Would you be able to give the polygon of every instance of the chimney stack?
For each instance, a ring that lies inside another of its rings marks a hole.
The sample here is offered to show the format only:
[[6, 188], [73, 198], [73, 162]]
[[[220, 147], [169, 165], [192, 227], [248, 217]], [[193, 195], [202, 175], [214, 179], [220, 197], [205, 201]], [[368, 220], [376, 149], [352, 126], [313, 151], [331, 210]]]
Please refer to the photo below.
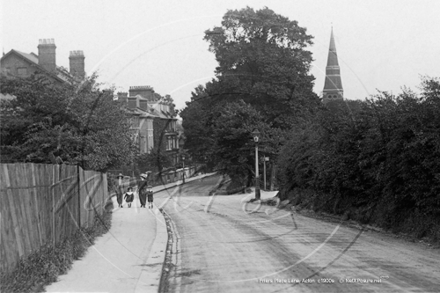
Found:
[[70, 51], [69, 62], [70, 60], [70, 73], [74, 76], [78, 78], [83, 79], [85, 76], [85, 63], [84, 61], [85, 57], [83, 51], [79, 50], [75, 50], [77, 51]]
[[153, 98], [154, 90], [152, 87], [148, 86], [130, 86], [129, 91], [129, 96], [133, 96], [140, 95], [141, 97], [149, 99], [149, 100]]
[[54, 39], [40, 39], [39, 41], [38, 50], [39, 54], [38, 59], [38, 64], [40, 65], [47, 70], [53, 72], [55, 72], [56, 68], [56, 47], [54, 41]]

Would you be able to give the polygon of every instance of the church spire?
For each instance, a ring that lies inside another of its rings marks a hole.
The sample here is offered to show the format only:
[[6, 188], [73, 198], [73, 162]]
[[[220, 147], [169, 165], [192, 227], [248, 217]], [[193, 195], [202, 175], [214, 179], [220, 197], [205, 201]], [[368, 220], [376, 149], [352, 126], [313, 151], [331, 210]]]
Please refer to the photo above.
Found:
[[326, 74], [325, 83], [323, 91], [323, 101], [325, 102], [331, 100], [339, 99], [343, 99], [343, 91], [341, 78], [340, 73], [340, 69], [337, 56], [335, 41], [334, 40], [333, 28], [332, 26], [328, 57], [326, 69]]

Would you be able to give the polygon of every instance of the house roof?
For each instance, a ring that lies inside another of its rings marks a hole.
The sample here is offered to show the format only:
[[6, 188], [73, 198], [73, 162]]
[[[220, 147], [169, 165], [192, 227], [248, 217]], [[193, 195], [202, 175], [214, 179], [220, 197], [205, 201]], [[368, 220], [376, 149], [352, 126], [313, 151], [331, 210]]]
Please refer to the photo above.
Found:
[[[126, 107], [130, 113], [139, 115], [149, 115], [152, 117], [163, 119], [170, 119], [177, 120], [177, 118], [171, 113], [167, 111], [162, 110], [161, 104], [169, 104], [171, 103], [165, 99], [171, 99], [168, 97], [162, 98], [158, 100], [150, 97], [144, 97], [139, 94], [131, 96], [120, 96], [123, 100], [127, 101], [131, 99], [135, 99], [143, 102], [147, 102], [147, 109], [143, 109], [143, 107], [131, 108]], [[146, 104], [140, 102], [136, 104], [140, 104], [144, 105]], [[145, 117], [147, 116], [140, 116]]]
[[62, 82], [69, 82], [74, 78], [64, 67], [56, 66], [57, 71], [56, 69], [55, 75], [54, 73], [47, 70], [39, 64], [39, 62], [38, 55], [32, 52], [28, 54], [14, 49], [12, 49], [0, 59], [1, 60], [8, 57], [10, 55], [14, 54], [20, 57], [32, 65], [37, 67], [41, 70]]
[[147, 111], [140, 108], [131, 108], [125, 107], [126, 111], [133, 115], [137, 115], [140, 117], [148, 117], [155, 118], [168, 119], [172, 119], [177, 120], [177, 118], [173, 117], [170, 113], [154, 109], [155, 108], [149, 107]]
[[137, 116], [142, 117], [149, 118], [147, 117], [154, 118], [158, 116], [153, 113], [151, 113], [147, 111], [145, 111], [139, 108], [127, 108], [126, 106], [125, 110], [131, 114], [134, 115], [139, 115]]
[[35, 53], [31, 53], [29, 54], [16, 50], [12, 49], [11, 51], [14, 51], [30, 61], [38, 65], [38, 57]]

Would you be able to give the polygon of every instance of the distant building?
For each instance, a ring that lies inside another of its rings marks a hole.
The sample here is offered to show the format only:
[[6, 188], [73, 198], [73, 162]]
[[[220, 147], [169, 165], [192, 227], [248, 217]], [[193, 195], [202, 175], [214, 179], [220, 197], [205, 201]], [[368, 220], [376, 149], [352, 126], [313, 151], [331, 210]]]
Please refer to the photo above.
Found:
[[334, 38], [333, 31], [332, 27], [330, 42], [326, 71], [325, 83], [323, 91], [323, 102], [327, 102], [331, 100], [343, 100], [343, 90], [340, 71]]
[[154, 92], [153, 88], [149, 86], [130, 86], [129, 93], [123, 92], [118, 92], [118, 100], [124, 104], [131, 121], [134, 139], [139, 148], [140, 153], [149, 153], [152, 148], [157, 148], [162, 150], [172, 158], [174, 164], [177, 164], [179, 160], [179, 147], [177, 127], [177, 120], [172, 99], [168, 94], [164, 97]]
[[69, 59], [70, 71], [62, 67], [56, 65], [56, 46], [53, 39], [40, 39], [38, 47], [38, 55], [34, 53], [26, 53], [13, 49], [1, 57], [0, 62], [1, 73], [9, 77], [18, 77], [25, 78], [37, 73], [41, 73], [45, 74], [53, 81], [58, 84], [71, 83], [75, 80], [82, 80], [85, 76], [85, 66], [84, 61], [85, 57], [82, 51], [71, 51]]

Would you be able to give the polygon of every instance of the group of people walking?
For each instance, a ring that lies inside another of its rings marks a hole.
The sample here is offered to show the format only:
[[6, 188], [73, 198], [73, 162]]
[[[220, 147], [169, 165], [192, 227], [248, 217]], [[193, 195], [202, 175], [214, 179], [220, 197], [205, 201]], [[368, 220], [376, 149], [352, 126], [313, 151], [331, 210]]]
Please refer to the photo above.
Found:
[[[148, 206], [150, 209], [153, 208], [153, 191], [150, 189], [153, 187], [148, 184], [148, 177], [149, 173], [144, 173], [140, 175], [140, 180], [137, 182], [140, 205], [141, 208], [146, 208], [146, 203], [148, 199]], [[132, 187], [128, 187], [124, 195], [123, 192], [123, 188], [121, 184], [119, 184], [116, 194], [119, 207], [122, 208], [122, 202], [124, 198], [129, 208], [134, 200], [134, 193]]]

